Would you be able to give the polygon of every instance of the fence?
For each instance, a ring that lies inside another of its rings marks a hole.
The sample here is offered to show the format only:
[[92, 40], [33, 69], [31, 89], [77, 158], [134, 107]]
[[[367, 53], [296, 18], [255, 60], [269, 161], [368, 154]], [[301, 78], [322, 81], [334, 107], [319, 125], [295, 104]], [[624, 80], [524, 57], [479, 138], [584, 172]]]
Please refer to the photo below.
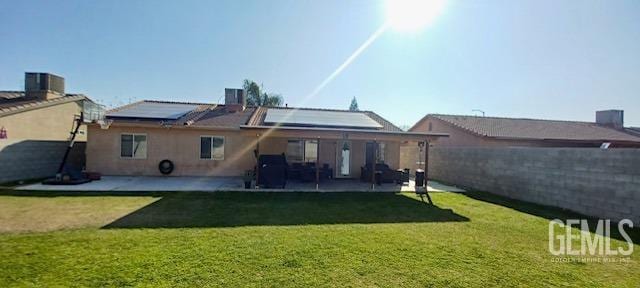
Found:
[[431, 178], [473, 189], [486, 191], [516, 199], [563, 208], [594, 217], [616, 220], [627, 218], [636, 223], [640, 223], [640, 149], [558, 148], [460, 148], [432, 147], [429, 154], [429, 174]]

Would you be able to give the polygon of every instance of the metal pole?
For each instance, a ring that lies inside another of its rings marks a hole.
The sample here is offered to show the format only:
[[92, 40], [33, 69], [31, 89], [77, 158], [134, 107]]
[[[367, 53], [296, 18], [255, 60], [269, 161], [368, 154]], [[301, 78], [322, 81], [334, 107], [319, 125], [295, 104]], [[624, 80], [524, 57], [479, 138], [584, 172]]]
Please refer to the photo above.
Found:
[[424, 174], [425, 172], [424, 179], [424, 186], [426, 190], [428, 179], [428, 166], [429, 148], [429, 144], [428, 140], [425, 140], [425, 155], [424, 162], [425, 160], [424, 167]]
[[316, 141], [317, 145], [316, 152], [316, 175], [316, 190], [320, 189], [319, 188], [320, 166], [320, 158], [319, 160], [320, 152], [320, 138], [317, 138]]
[[71, 133], [70, 138], [69, 144], [66, 150], [57, 172], [57, 174], [59, 174], [63, 173], [65, 165], [66, 165], [67, 159], [74, 145], [76, 136], [82, 123], [84, 120], [83, 112], [82, 111], [78, 117], [74, 119], [75, 126]]
[[261, 135], [257, 134], [258, 140], [257, 138], [256, 149], [256, 170], [255, 174], [256, 178], [256, 183], [255, 188], [258, 189], [259, 187], [259, 181], [260, 169], [259, 165], [260, 147], [260, 136]]
[[[376, 156], [377, 154], [377, 143], [374, 139], [372, 147], [373, 151], [373, 157], [371, 165], [371, 189], [373, 190], [375, 187], [376, 162], [377, 162]], [[365, 150], [366, 148], [366, 143], [365, 145]]]

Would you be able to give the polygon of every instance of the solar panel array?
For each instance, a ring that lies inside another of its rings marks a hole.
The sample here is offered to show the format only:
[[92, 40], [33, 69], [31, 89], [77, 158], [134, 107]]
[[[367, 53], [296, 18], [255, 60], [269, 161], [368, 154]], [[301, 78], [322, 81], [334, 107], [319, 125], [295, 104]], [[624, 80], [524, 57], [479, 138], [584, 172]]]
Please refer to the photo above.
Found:
[[382, 128], [383, 126], [362, 112], [333, 111], [317, 110], [282, 109], [268, 109], [264, 120], [265, 124], [278, 124], [286, 126], [307, 126], [330, 127], [359, 128]]
[[113, 112], [107, 114], [106, 117], [129, 118], [163, 119], [175, 120], [198, 107], [198, 105], [194, 104], [166, 103], [146, 102], [140, 102]]

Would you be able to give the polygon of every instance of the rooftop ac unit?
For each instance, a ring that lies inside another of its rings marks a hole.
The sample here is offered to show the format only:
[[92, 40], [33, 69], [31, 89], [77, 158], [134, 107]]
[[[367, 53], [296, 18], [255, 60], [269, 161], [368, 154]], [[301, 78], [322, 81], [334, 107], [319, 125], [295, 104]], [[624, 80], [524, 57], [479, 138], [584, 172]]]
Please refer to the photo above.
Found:
[[243, 89], [229, 88], [225, 88], [225, 105], [239, 105], [246, 106], [246, 99], [245, 94]]

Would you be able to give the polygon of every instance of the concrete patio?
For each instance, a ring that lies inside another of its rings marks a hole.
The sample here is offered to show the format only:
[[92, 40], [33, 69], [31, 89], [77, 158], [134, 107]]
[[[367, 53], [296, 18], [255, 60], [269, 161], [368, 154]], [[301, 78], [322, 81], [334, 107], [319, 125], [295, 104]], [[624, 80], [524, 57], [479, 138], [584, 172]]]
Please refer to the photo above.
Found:
[[[207, 192], [224, 191], [262, 191], [285, 192], [415, 192], [416, 188], [412, 179], [409, 184], [401, 185], [390, 183], [386, 183], [371, 189], [371, 184], [357, 180], [346, 179], [322, 181], [317, 190], [315, 183], [295, 182], [288, 182], [285, 189], [244, 189], [242, 179], [237, 177], [164, 177], [142, 176], [105, 176], [100, 180], [78, 185], [45, 185], [38, 183], [18, 187], [17, 190], [58, 191], [203, 191]], [[465, 192], [461, 189], [456, 187], [444, 185], [434, 181], [428, 181], [428, 192]], [[417, 189], [425, 189], [421, 187]]]

